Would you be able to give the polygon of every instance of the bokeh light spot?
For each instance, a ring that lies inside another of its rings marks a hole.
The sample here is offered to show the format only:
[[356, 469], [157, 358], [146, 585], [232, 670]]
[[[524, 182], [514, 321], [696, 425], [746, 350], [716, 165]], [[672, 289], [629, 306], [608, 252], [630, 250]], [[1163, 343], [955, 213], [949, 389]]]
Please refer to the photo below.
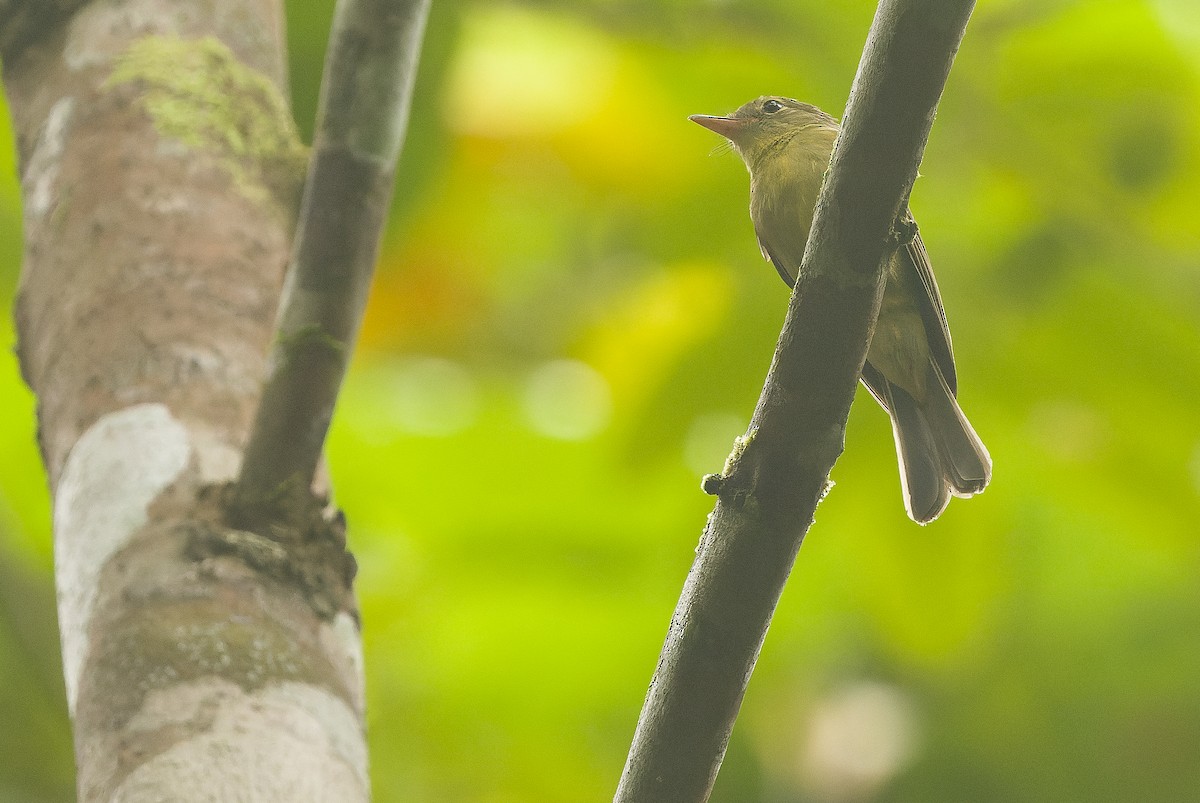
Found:
[[818, 800], [859, 800], [871, 798], [885, 782], [907, 766], [917, 752], [919, 737], [915, 706], [905, 692], [893, 686], [871, 681], [862, 681], [840, 688], [816, 704], [810, 718], [802, 765], [806, 784]]
[[450, 76], [446, 113], [449, 126], [462, 133], [499, 138], [552, 134], [589, 117], [596, 103], [607, 94], [614, 78], [616, 59], [607, 40], [594, 31], [568, 20], [506, 6], [487, 6], [469, 14], [465, 21], [462, 50]]
[[607, 381], [594, 369], [582, 362], [564, 359], [547, 362], [534, 371], [527, 383], [524, 396], [524, 412], [531, 427], [540, 434], [564, 440], [583, 440], [598, 434], [608, 425], [612, 412], [611, 394]]
[[435, 437], [449, 436], [466, 429], [476, 420], [479, 404], [477, 384], [469, 372], [462, 366], [449, 360], [433, 357], [417, 357], [397, 361], [383, 369], [386, 373], [381, 379], [381, 387], [387, 397], [388, 413], [387, 418], [398, 428], [411, 434]]

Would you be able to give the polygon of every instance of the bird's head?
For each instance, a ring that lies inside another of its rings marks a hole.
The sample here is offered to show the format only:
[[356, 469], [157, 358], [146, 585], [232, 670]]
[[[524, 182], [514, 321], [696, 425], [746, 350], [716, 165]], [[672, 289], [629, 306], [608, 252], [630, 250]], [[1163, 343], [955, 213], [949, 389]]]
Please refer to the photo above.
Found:
[[726, 138], [749, 166], [755, 165], [763, 155], [772, 151], [807, 129], [817, 128], [836, 134], [838, 124], [834, 118], [814, 106], [788, 98], [777, 96], [762, 96], [745, 104], [728, 116], [691, 115], [690, 120]]

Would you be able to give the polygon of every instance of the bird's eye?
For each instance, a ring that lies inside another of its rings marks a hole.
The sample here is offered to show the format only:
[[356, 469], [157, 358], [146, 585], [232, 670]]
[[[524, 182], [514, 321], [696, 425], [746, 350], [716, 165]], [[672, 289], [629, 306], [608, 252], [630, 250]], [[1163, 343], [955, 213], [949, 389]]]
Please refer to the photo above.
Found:
[[783, 109], [783, 105], [779, 101], [772, 99], [763, 103], [762, 107], [762, 111], [767, 114], [773, 114]]

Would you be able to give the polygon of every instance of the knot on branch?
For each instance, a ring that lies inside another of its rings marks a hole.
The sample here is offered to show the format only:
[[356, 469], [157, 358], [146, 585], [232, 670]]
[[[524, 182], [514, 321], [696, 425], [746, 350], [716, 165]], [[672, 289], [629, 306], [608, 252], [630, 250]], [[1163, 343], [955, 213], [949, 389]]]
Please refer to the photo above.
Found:
[[[753, 510], [757, 507], [754, 490], [758, 467], [750, 465], [743, 469], [744, 461], [747, 451], [753, 447], [758, 431], [757, 427], [753, 427], [744, 435], [738, 436], [720, 474], [708, 474], [703, 477], [701, 487], [706, 494], [716, 496], [724, 502], [737, 508]], [[747, 473], [751, 476], [748, 482], [744, 477]]]
[[327, 501], [316, 496], [297, 482], [288, 482], [269, 498], [249, 499], [238, 494], [235, 485], [210, 486], [201, 491], [201, 506], [211, 508], [206, 526], [193, 527], [188, 533], [187, 550], [188, 556], [197, 561], [218, 557], [232, 557], [258, 573], [299, 590], [319, 617], [330, 620], [341, 610], [358, 617], [351, 591], [358, 564], [347, 548], [345, 517], [339, 509], [329, 513]]

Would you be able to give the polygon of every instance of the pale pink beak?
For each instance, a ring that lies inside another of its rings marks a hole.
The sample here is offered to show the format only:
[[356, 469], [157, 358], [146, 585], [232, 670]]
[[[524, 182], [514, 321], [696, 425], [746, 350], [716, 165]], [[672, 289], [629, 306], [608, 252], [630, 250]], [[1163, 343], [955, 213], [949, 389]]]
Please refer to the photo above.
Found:
[[702, 115], [691, 115], [688, 119], [730, 140], [734, 140], [746, 127], [747, 121], [739, 118]]

